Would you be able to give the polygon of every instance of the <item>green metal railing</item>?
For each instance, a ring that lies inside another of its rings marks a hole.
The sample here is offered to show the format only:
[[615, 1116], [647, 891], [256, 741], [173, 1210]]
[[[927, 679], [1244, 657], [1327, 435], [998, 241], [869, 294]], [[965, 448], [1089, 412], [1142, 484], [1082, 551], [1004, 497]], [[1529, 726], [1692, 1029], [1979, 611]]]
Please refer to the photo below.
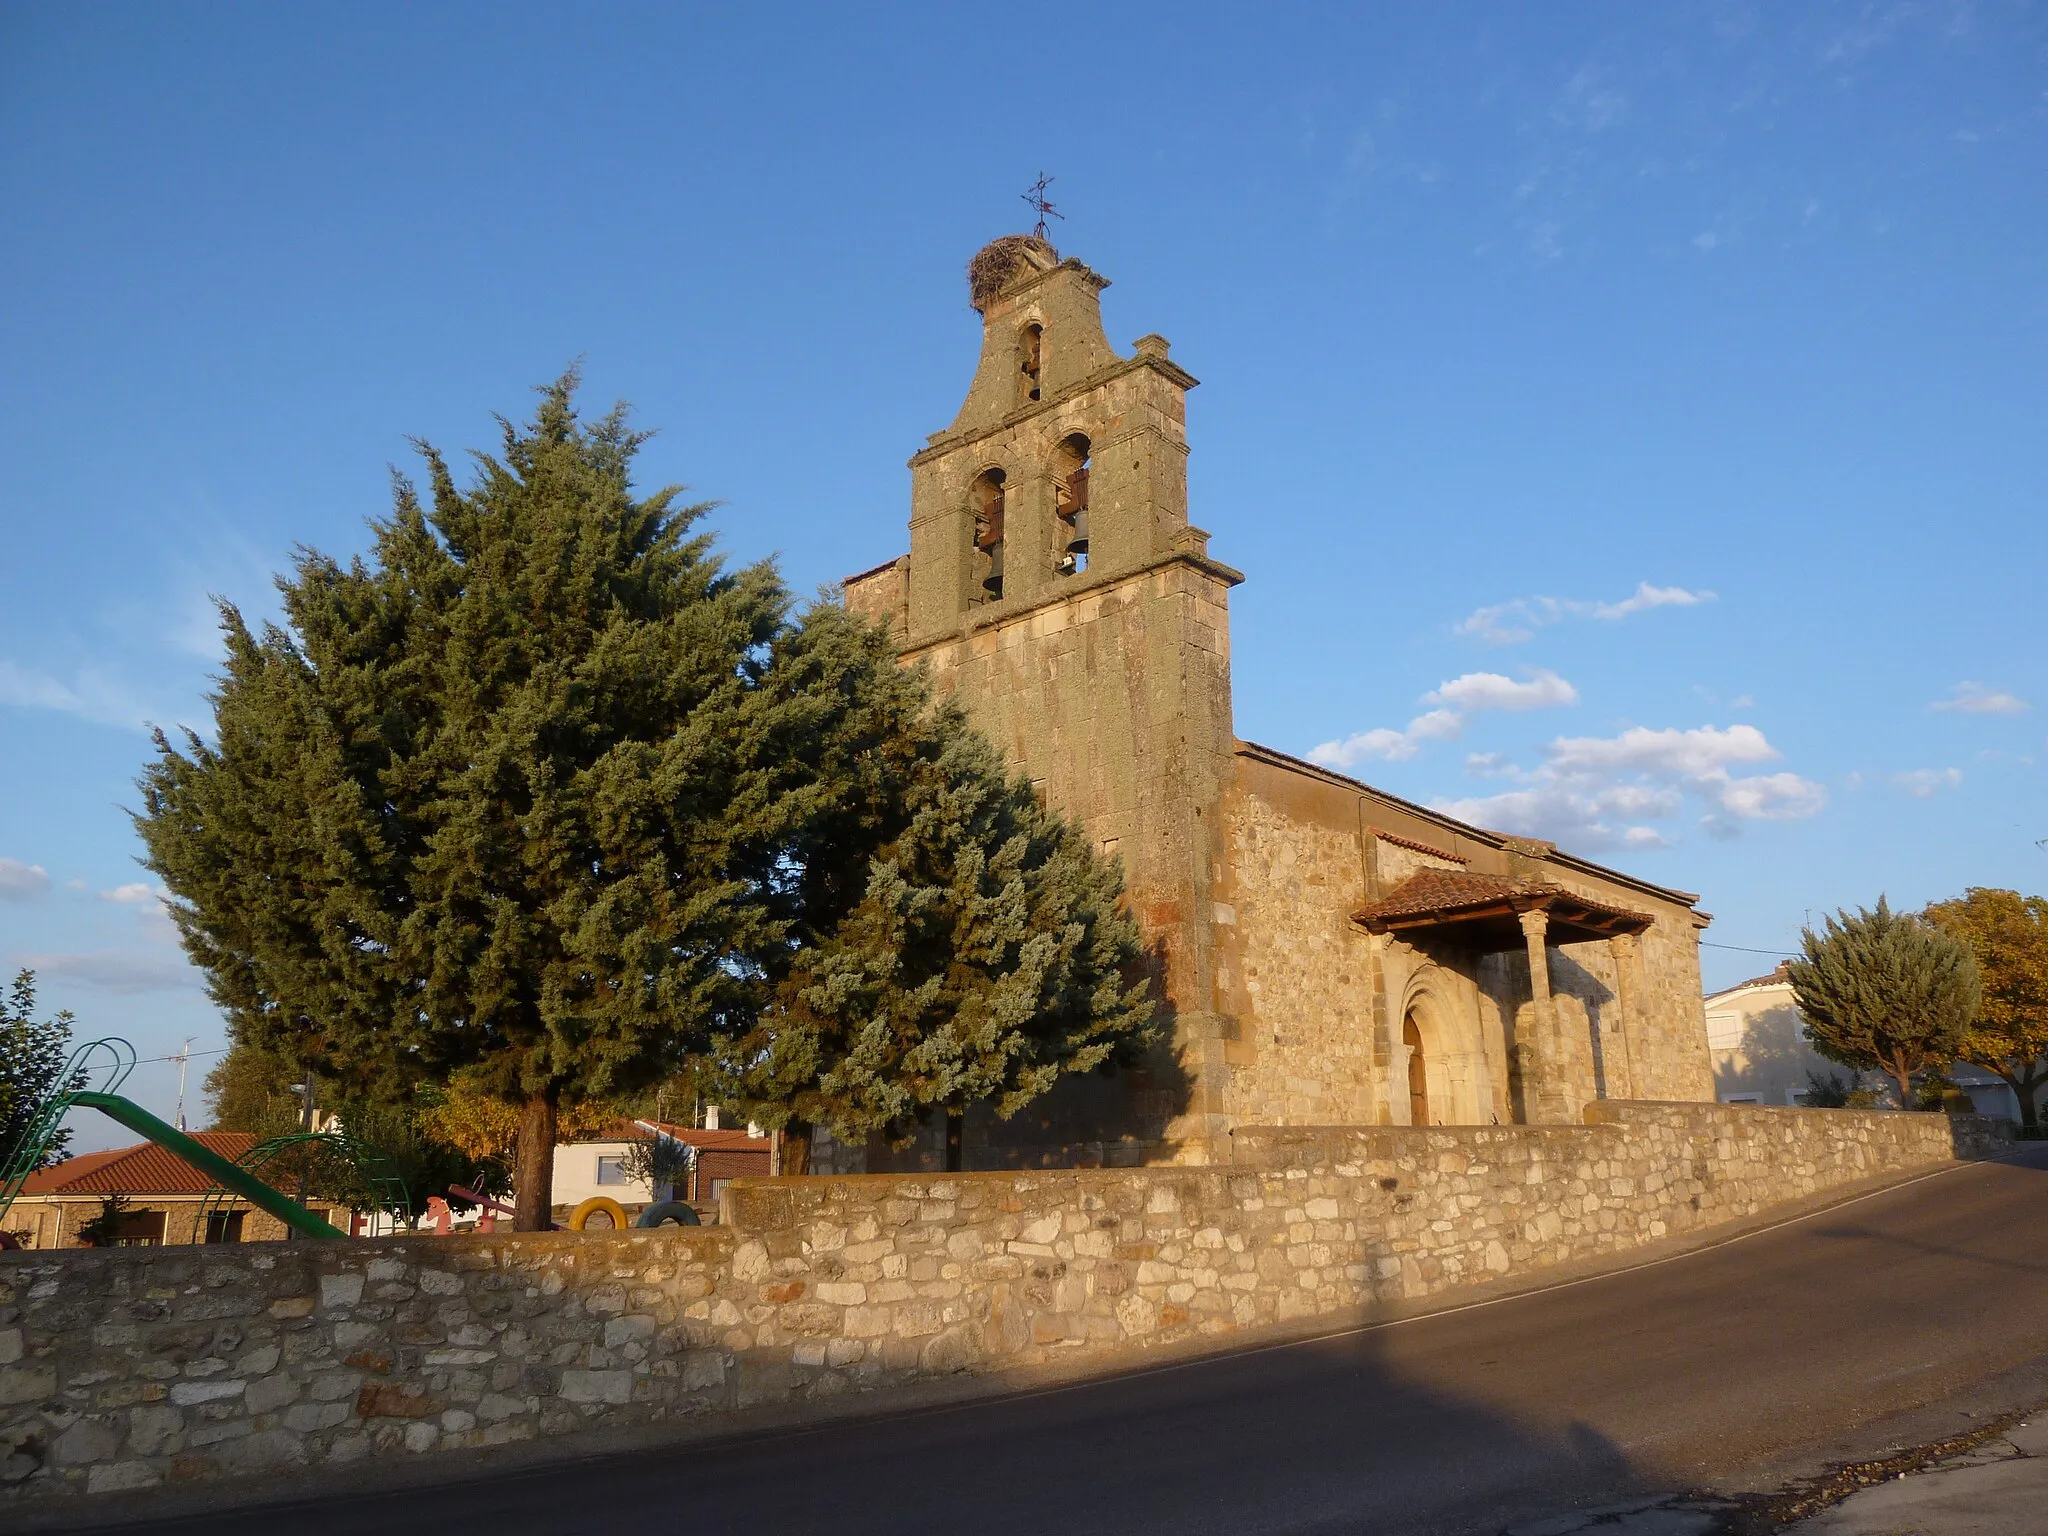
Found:
[[64, 1117], [74, 1106], [95, 1109], [176, 1155], [221, 1186], [286, 1224], [292, 1230], [310, 1238], [342, 1238], [348, 1235], [236, 1164], [117, 1093], [136, 1063], [132, 1045], [116, 1036], [81, 1044], [72, 1054], [57, 1082], [64, 1085], [98, 1082], [93, 1088], [68, 1086], [48, 1098], [11, 1151], [0, 1173], [0, 1221], [4, 1217], [29, 1177], [43, 1166], [49, 1147]]

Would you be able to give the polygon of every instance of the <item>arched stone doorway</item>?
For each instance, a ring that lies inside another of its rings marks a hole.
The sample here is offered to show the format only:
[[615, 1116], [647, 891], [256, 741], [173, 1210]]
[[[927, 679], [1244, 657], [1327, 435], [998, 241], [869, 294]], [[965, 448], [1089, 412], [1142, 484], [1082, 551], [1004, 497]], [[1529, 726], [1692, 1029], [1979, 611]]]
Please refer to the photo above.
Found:
[[1407, 1070], [1409, 1101], [1409, 1124], [1419, 1126], [1430, 1125], [1427, 1063], [1421, 1034], [1412, 1011], [1403, 1022], [1403, 1042], [1408, 1050]]
[[1469, 1016], [1471, 1010], [1457, 1006], [1457, 992], [1446, 993], [1441, 980], [1426, 973], [1410, 991], [1403, 1012], [1401, 1029], [1410, 1125], [1485, 1125], [1492, 1118], [1490, 1077], [1477, 1019]]

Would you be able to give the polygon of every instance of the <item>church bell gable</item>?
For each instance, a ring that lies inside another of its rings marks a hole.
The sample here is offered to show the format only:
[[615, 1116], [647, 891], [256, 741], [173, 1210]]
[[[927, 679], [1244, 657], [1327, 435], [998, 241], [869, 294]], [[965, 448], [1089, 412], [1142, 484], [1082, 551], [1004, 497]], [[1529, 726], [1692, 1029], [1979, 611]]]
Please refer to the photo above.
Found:
[[984, 324], [979, 363], [958, 416], [911, 461], [913, 480], [907, 626], [910, 637], [930, 636], [1069, 596], [1083, 584], [1135, 569], [1170, 551], [1191, 551], [1186, 508], [1185, 394], [1197, 381], [1171, 361], [1164, 338], [1144, 336], [1129, 357], [1118, 354], [1104, 334], [1099, 297], [1108, 280], [1036, 237], [1019, 235], [984, 246], [969, 265], [970, 297]]

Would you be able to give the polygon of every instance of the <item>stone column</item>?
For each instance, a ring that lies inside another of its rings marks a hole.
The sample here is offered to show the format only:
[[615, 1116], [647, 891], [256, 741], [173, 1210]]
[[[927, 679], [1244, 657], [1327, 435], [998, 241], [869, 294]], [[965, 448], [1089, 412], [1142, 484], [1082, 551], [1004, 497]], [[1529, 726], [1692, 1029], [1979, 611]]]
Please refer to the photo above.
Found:
[[[1610, 1077], [1610, 1097], [1633, 1099], [1640, 1094], [1634, 1059], [1633, 1040], [1636, 1024], [1631, 1004], [1637, 941], [1634, 935], [1618, 934], [1609, 940], [1616, 976], [1615, 997], [1612, 1004], [1614, 1023], [1611, 1034], [1620, 1038], [1620, 1053], [1609, 1053], [1607, 1064]], [[1621, 1067], [1619, 1084], [1614, 1081], [1616, 1065]]]
[[1559, 1080], [1559, 1059], [1555, 1010], [1551, 993], [1547, 959], [1547, 913], [1541, 909], [1519, 913], [1519, 921], [1525, 937], [1532, 990], [1531, 1029], [1526, 1039], [1518, 1030], [1517, 1051], [1521, 1067], [1525, 1113], [1531, 1123], [1563, 1123], [1567, 1120], [1562, 1084]]

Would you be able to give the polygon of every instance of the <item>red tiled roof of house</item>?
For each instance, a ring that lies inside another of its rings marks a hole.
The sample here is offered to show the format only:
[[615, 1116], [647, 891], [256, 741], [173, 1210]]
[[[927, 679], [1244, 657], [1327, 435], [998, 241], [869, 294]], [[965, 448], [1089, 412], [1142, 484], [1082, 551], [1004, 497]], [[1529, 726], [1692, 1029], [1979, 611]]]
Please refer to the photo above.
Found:
[[1752, 987], [1789, 984], [1789, 978], [1787, 974], [1788, 961], [1782, 961], [1772, 972], [1745, 980], [1708, 995], [1710, 997], [1718, 997]]
[[[103, 1194], [203, 1196], [215, 1187], [213, 1179], [155, 1143], [147, 1142], [131, 1147], [73, 1157], [30, 1176], [22, 1188], [23, 1195]], [[211, 1131], [194, 1133], [194, 1140], [231, 1162], [249, 1150], [257, 1139], [247, 1132]]]
[[769, 1136], [750, 1136], [745, 1129], [700, 1129], [663, 1122], [622, 1119], [598, 1131], [579, 1136], [581, 1143], [643, 1140], [650, 1128], [657, 1128], [669, 1138], [695, 1146], [700, 1149], [767, 1151], [772, 1144]]
[[[745, 1129], [699, 1129], [658, 1122], [658, 1130], [671, 1138], [696, 1147], [700, 1150], [734, 1150], [767, 1152], [771, 1145], [771, 1138], [764, 1136], [750, 1136]], [[655, 1126], [657, 1122], [644, 1122]]]

